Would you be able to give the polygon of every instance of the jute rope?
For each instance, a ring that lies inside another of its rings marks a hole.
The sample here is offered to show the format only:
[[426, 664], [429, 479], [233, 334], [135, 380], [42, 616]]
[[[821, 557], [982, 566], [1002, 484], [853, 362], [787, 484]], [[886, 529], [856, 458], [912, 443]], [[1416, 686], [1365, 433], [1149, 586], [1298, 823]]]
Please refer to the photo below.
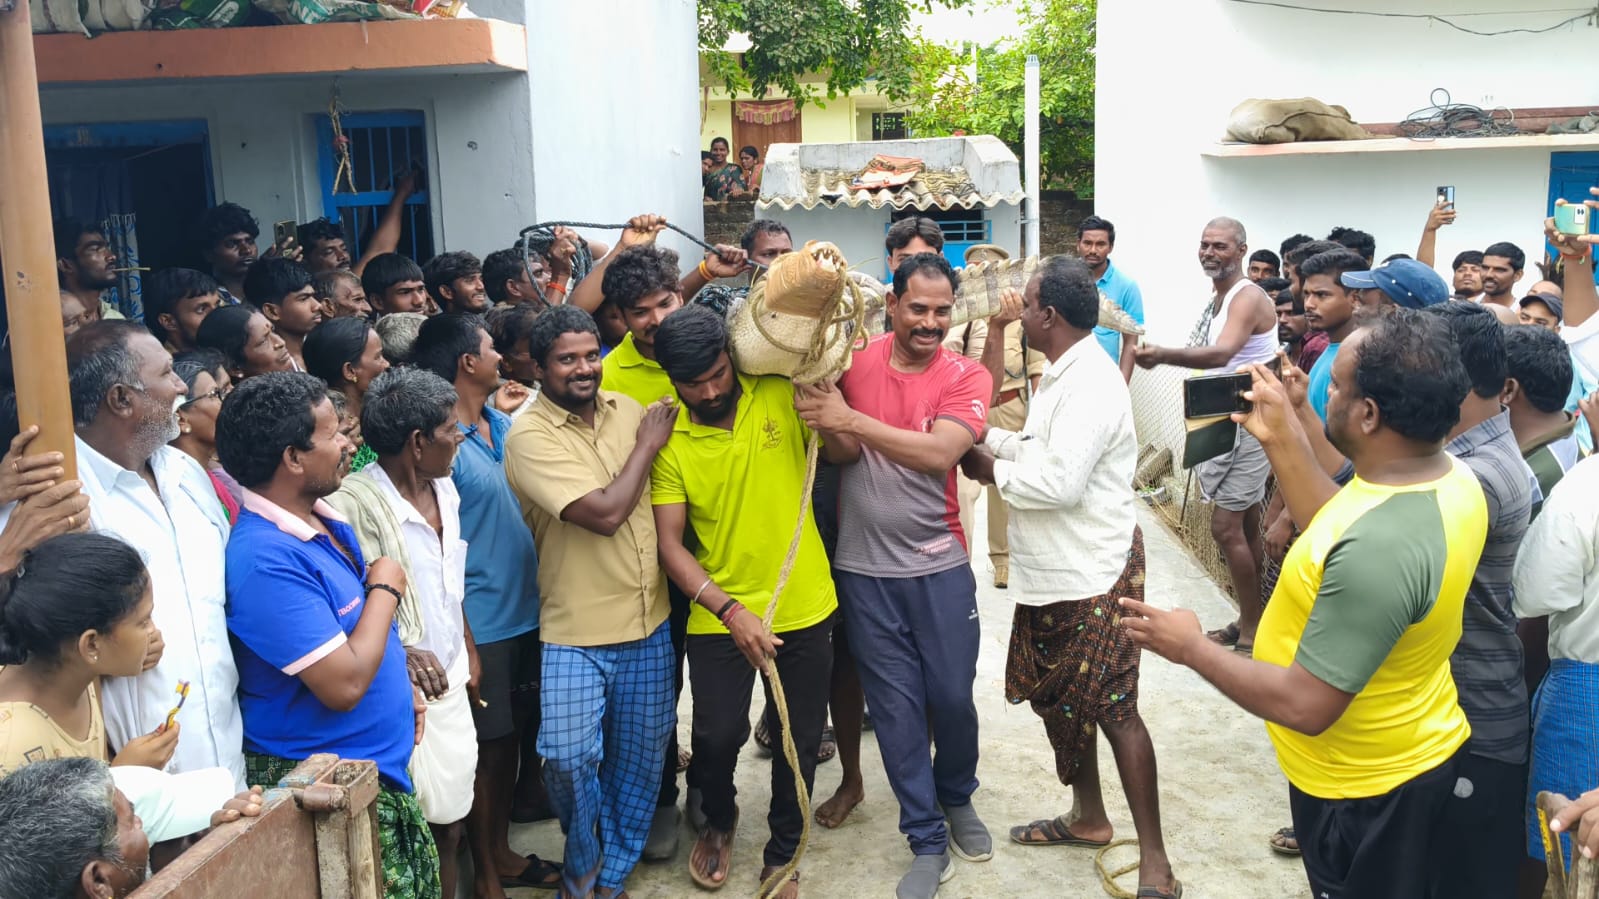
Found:
[[1136, 899], [1136, 894], [1118, 885], [1114, 879], [1137, 870], [1140, 862], [1136, 860], [1112, 871], [1108, 867], [1106, 856], [1111, 850], [1126, 846], [1138, 846], [1137, 839], [1121, 839], [1112, 842], [1098, 850], [1095, 855], [1095, 863], [1102, 886], [1107, 894], [1116, 899]]

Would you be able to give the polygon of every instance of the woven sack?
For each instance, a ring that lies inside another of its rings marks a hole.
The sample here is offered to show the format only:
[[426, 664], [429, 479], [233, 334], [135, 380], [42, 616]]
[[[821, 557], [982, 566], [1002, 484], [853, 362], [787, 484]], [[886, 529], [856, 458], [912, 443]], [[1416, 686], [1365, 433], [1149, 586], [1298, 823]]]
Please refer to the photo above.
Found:
[[834, 245], [810, 240], [801, 251], [778, 256], [764, 274], [755, 279], [747, 299], [729, 311], [729, 337], [737, 369], [750, 375], [781, 375], [801, 383], [813, 383], [835, 375], [845, 367], [855, 334], [854, 320], [858, 320], [861, 296], [847, 276], [847, 263]]

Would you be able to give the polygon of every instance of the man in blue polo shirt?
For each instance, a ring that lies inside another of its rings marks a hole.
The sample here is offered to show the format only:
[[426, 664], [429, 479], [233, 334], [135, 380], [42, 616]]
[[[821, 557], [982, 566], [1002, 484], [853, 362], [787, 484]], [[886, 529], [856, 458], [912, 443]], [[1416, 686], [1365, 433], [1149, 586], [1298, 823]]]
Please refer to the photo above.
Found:
[[[523, 783], [542, 787], [537, 749], [518, 751], [537, 744], [541, 653], [539, 621], [538, 561], [532, 534], [521, 517], [520, 505], [508, 485], [503, 465], [505, 440], [512, 419], [494, 408], [490, 398], [498, 387], [501, 358], [480, 317], [448, 312], [424, 322], [412, 347], [412, 364], [452, 382], [457, 392], [456, 412], [465, 438], [458, 451], [451, 477], [461, 497], [461, 537], [467, 541], [465, 614], [482, 664], [479, 694], [485, 705], [472, 709], [480, 748], [473, 806], [466, 822], [473, 855], [477, 897], [498, 897], [503, 890], [530, 886], [548, 889], [559, 885], [559, 865], [512, 851], [507, 836], [518, 782], [519, 754]], [[531, 805], [548, 805], [540, 794]]]
[[377, 803], [385, 898], [432, 899], [441, 895], [438, 854], [406, 769], [420, 732], [422, 700], [411, 685], [394, 618], [407, 586], [400, 564], [383, 557], [366, 566], [353, 532], [323, 500], [338, 488], [353, 452], [319, 378], [285, 371], [260, 376], [237, 388], [225, 403], [218, 420], [218, 454], [225, 470], [244, 488], [242, 508], [226, 552], [227, 621], [238, 669], [247, 779], [255, 784], [276, 784], [300, 761], [317, 752], [377, 762], [381, 787]]
[[[1132, 278], [1113, 266], [1109, 258], [1115, 243], [1115, 229], [1111, 221], [1090, 214], [1078, 224], [1078, 255], [1094, 274], [1100, 294], [1115, 303], [1139, 324], [1144, 324], [1145, 318], [1140, 288]], [[1117, 362], [1125, 383], [1130, 381], [1134, 367], [1132, 348], [1138, 339], [1133, 335], [1124, 335], [1112, 329], [1101, 326], [1094, 329], [1095, 337], [1111, 358]]]

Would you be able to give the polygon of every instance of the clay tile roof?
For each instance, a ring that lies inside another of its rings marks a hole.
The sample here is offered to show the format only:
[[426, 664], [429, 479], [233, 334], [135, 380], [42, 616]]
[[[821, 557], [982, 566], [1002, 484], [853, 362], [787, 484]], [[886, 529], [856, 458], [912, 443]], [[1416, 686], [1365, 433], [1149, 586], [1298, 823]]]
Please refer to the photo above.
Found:
[[799, 195], [760, 196], [757, 209], [777, 208], [787, 210], [797, 207], [808, 210], [817, 208], [859, 207], [927, 210], [935, 207], [939, 209], [993, 207], [1001, 203], [1022, 204], [1025, 192], [981, 194], [963, 167], [956, 166], [944, 171], [923, 171], [903, 187], [876, 190], [850, 189], [851, 181], [861, 172], [834, 170], [806, 170], [802, 171], [803, 193]]

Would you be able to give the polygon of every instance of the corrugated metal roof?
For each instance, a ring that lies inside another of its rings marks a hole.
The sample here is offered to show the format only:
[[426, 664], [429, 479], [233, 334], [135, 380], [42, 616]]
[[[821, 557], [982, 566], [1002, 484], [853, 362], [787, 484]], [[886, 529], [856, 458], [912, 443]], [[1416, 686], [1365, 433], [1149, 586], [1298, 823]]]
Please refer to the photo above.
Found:
[[958, 166], [944, 171], [924, 171], [903, 187], [876, 190], [851, 189], [851, 182], [859, 174], [859, 170], [806, 170], [801, 173], [804, 190], [802, 195], [761, 195], [756, 205], [761, 211], [775, 206], [781, 210], [848, 207], [892, 208], [897, 210], [911, 208], [919, 210], [982, 207], [991, 208], [1002, 203], [1021, 205], [1025, 192], [981, 194], [963, 167]]

